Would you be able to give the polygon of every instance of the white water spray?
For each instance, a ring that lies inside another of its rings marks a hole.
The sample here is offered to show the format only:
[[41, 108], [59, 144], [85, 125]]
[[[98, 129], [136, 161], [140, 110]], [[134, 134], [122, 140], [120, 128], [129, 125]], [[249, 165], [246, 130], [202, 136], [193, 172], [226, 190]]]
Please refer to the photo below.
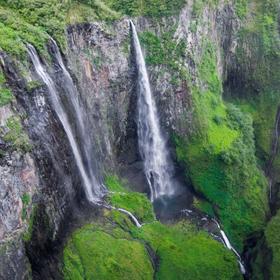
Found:
[[155, 102], [151, 90], [147, 71], [144, 58], [136, 29], [132, 21], [130, 21], [132, 32], [133, 43], [136, 57], [136, 62], [138, 73], [138, 100], [137, 104], [138, 108], [138, 140], [139, 150], [144, 163], [144, 169], [151, 193], [150, 198], [152, 202], [156, 199], [162, 196], [172, 196], [175, 192], [175, 185], [171, 178], [174, 172], [167, 146], [160, 130], [160, 126]]

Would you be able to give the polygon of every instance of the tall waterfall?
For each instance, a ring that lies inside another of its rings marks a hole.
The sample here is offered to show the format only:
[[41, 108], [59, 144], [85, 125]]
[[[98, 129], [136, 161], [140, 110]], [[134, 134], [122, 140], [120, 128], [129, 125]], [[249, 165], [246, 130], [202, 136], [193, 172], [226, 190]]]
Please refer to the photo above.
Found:
[[79, 147], [81, 150], [83, 158], [93, 186], [94, 186], [95, 191], [99, 191], [100, 195], [104, 194], [105, 189], [101, 183], [102, 179], [97, 178], [98, 171], [97, 173], [94, 169], [96, 166], [96, 161], [95, 154], [93, 148], [94, 146], [90, 137], [89, 128], [85, 126], [87, 122], [86, 119], [85, 111], [81, 109], [80, 103], [78, 98], [79, 94], [75, 85], [68, 71], [65, 66], [59, 49], [55, 41], [51, 38], [54, 54], [57, 62], [62, 71], [63, 81], [64, 82], [63, 87], [66, 91], [67, 96], [72, 105], [71, 108], [74, 108], [74, 119], [78, 133], [79, 139], [81, 143]]
[[132, 21], [130, 21], [132, 32], [133, 43], [136, 57], [136, 62], [138, 73], [138, 100], [137, 104], [138, 108], [138, 140], [139, 150], [144, 163], [145, 174], [150, 188], [151, 195], [150, 199], [153, 201], [162, 196], [171, 196], [174, 192], [174, 188], [175, 186], [171, 178], [173, 174], [173, 167], [167, 147], [166, 142], [164, 139], [160, 130], [160, 125], [156, 105], [151, 90], [147, 71], [144, 58], [136, 29]]
[[78, 101], [78, 94], [70, 75], [65, 67], [58, 48], [55, 42], [53, 40], [56, 59], [64, 75], [65, 87], [68, 93], [67, 98], [69, 98], [73, 106], [73, 112], [77, 127], [82, 139], [88, 139], [82, 144], [83, 148], [79, 147], [78, 142], [70, 123], [68, 114], [64, 107], [54, 82], [40, 61], [39, 57], [35, 49], [32, 45], [28, 44], [28, 52], [37, 73], [46, 85], [49, 91], [52, 105], [65, 131], [72, 149], [76, 163], [81, 176], [86, 195], [88, 200], [95, 203], [101, 200], [105, 191], [103, 186], [98, 181], [94, 174], [94, 170], [92, 170], [91, 163], [88, 137], [85, 129], [82, 112], [81, 108]]

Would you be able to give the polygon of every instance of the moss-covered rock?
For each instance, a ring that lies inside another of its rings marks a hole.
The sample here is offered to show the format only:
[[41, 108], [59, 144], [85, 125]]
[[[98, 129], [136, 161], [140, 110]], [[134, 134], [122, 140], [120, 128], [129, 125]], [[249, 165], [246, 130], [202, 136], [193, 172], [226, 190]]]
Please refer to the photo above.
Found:
[[6, 86], [6, 81], [4, 76], [0, 68], [0, 107], [8, 104], [12, 101], [13, 97], [11, 90]]
[[217, 279], [217, 274], [219, 279], [241, 279], [241, 277], [235, 257], [231, 252], [226, 250], [224, 246], [210, 238], [207, 234], [196, 230], [189, 224], [183, 222], [172, 226], [164, 225], [158, 222], [145, 225], [140, 229], [133, 230], [133, 236], [141, 239], [148, 243], [157, 254], [159, 259], [159, 267], [156, 273], [156, 279], [201, 279], [205, 279], [205, 274], [210, 279]]
[[27, 135], [23, 130], [19, 117], [13, 116], [7, 120], [7, 125], [8, 131], [4, 136], [4, 140], [11, 143], [13, 148], [14, 149], [21, 150], [24, 152], [29, 152], [32, 148]]
[[53, 36], [59, 43], [63, 49], [66, 45], [66, 40], [65, 31], [68, 24], [84, 22], [90, 22], [98, 20], [113, 20], [119, 17], [118, 13], [107, 7], [104, 2], [98, 1], [61, 1], [51, 0], [47, 1], [41, 0], [22, 0], [12, 1], [0, 0], [0, 49], [20, 59], [25, 59], [27, 54], [25, 43], [32, 43], [43, 56], [48, 57], [46, 46], [49, 35]]
[[153, 279], [153, 268], [146, 249], [144, 245], [141, 242], [133, 240], [127, 238], [126, 234], [119, 229], [118, 232], [118, 236], [114, 236], [94, 227], [94, 225], [88, 225], [74, 233], [68, 243], [64, 251], [64, 279], [138, 279]]
[[280, 279], [280, 234], [279, 236], [280, 228], [280, 212], [278, 212], [276, 216], [272, 218], [272, 219], [269, 223], [265, 231], [266, 243], [272, 254], [272, 263], [270, 269], [270, 275], [272, 280]]
[[146, 0], [142, 1], [132, 0], [104, 0], [105, 3], [113, 9], [120, 12], [125, 15], [135, 16], [142, 15], [156, 17], [168, 16], [180, 11], [180, 10], [186, 2], [183, 0], [176, 0], [172, 1], [164, 0]]
[[[262, 230], [264, 226], [266, 213], [268, 207], [266, 195], [267, 181], [258, 167], [255, 155], [255, 147], [252, 120], [248, 114], [244, 114], [236, 107], [230, 104], [226, 104], [221, 98], [221, 92], [222, 88], [216, 65], [215, 49], [206, 39], [204, 48], [198, 66], [199, 81], [204, 83], [203, 87], [193, 86], [192, 90], [195, 108], [195, 117], [197, 125], [197, 132], [187, 141], [179, 137], [175, 141], [178, 160], [184, 163], [195, 189], [205, 197], [213, 206], [216, 213], [220, 218], [227, 233], [238, 249], [242, 250], [242, 244], [246, 237], [253, 232]], [[211, 213], [211, 208], [207, 207], [207, 208]]]
[[217, 279], [218, 274], [220, 279], [242, 279], [235, 256], [221, 244], [209, 237], [206, 233], [198, 231], [192, 226], [184, 221], [175, 225], [164, 225], [159, 222], [150, 223], [138, 228], [131, 223], [124, 214], [116, 211], [110, 212], [106, 211], [106, 221], [87, 225], [74, 232], [68, 242], [64, 250], [63, 263], [63, 269], [64, 279], [154, 279], [154, 274], [156, 279], [205, 279], [205, 274], [210, 279]]

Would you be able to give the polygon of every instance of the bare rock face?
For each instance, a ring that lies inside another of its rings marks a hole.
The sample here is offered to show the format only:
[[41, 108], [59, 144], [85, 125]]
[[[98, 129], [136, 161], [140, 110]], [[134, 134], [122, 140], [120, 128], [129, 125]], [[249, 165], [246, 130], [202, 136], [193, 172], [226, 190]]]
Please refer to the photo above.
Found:
[[[134, 50], [131, 46], [131, 32], [128, 18], [111, 23], [88, 23], [69, 26], [67, 31], [68, 45], [66, 56], [68, 67], [76, 80], [79, 91], [91, 128], [89, 132], [98, 150], [97, 157], [104, 171], [120, 171], [135, 185], [137, 190], [141, 191], [148, 190], [141, 172], [142, 164], [138, 150], [136, 121], [137, 117], [137, 91]], [[159, 48], [165, 48], [167, 44], [172, 44], [169, 63], [147, 63], [152, 90], [157, 104], [162, 130], [168, 141], [171, 142], [170, 136], [175, 133], [186, 138], [196, 130], [196, 125], [193, 120], [194, 110], [191, 85], [184, 76], [186, 72], [190, 72], [192, 83], [201, 86], [196, 63], [201, 57], [205, 38], [216, 47], [218, 70], [221, 79], [224, 74], [225, 69], [224, 65], [230, 58], [236, 42], [236, 32], [239, 27], [239, 23], [230, 4], [224, 4], [215, 9], [209, 7], [204, 9], [201, 16], [193, 17], [191, 0], [178, 15], [160, 19], [154, 19], [141, 17], [133, 19], [141, 40], [145, 35], [154, 36], [153, 39], [164, 42]], [[176, 48], [182, 46], [180, 56], [176, 54]], [[142, 46], [145, 52], [146, 46], [144, 40]]]
[[31, 278], [31, 269], [29, 261], [26, 255], [25, 248], [20, 236], [12, 236], [14, 237], [9, 239], [11, 240], [7, 240], [0, 243], [0, 279], [15, 280], [23, 280]]
[[8, 235], [20, 230], [24, 227], [24, 222], [22, 216], [23, 207], [28, 207], [28, 205], [23, 205], [22, 197], [32, 196], [38, 185], [38, 178], [36, 175], [36, 171], [33, 160], [29, 154], [22, 155], [16, 152], [11, 153], [13, 154], [5, 156], [0, 167], [1, 177], [0, 182], [0, 195], [2, 204], [0, 210], [0, 239], [5, 239]]
[[32, 207], [31, 200], [38, 187], [38, 177], [36, 168], [32, 156], [28, 153], [13, 148], [10, 143], [4, 140], [7, 133], [12, 129], [7, 127], [7, 122], [16, 116], [9, 105], [0, 108], [1, 146], [0, 171], [0, 256], [0, 279], [26, 279], [30, 273], [30, 266], [26, 256], [25, 249], [21, 236], [27, 229]]

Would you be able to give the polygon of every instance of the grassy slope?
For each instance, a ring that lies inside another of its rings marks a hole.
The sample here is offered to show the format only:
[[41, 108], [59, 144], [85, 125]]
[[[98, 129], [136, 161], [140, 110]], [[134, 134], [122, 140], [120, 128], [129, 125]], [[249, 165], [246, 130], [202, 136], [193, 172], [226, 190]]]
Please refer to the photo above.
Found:
[[100, 229], [96, 229], [91, 224], [74, 233], [69, 242], [64, 252], [64, 279], [138, 279], [152, 279], [153, 273], [153, 269], [144, 245], [137, 241], [127, 239], [127, 235], [120, 228], [118, 231], [117, 236], [105, 232]]
[[[154, 272], [155, 274], [155, 279], [165, 280], [174, 279], [205, 279], [205, 275], [210, 279], [216, 279], [219, 274], [219, 279], [241, 279], [237, 263], [235, 256], [220, 243], [213, 240], [205, 233], [197, 230], [192, 226], [184, 221], [175, 225], [164, 225], [158, 222], [147, 223], [139, 229], [129, 220], [127, 216], [119, 212], [115, 211], [110, 212], [106, 210], [103, 219], [96, 223], [87, 225], [75, 231], [69, 239], [64, 251], [63, 264], [64, 279], [154, 279]], [[147, 245], [157, 254], [158, 266], [156, 272], [154, 271], [151, 258], [147, 250]], [[114, 176], [107, 179], [107, 183], [114, 178], [115, 189], [122, 190], [125, 188], [120, 184], [121, 181]], [[141, 205], [138, 203], [139, 208], [138, 213], [145, 208], [147, 203], [151, 205], [148, 201]]]
[[151, 224], [145, 225], [142, 229], [138, 229], [133, 232], [133, 235], [147, 242], [155, 252], [159, 255], [160, 263], [159, 268], [156, 275], [156, 279], [166, 280], [171, 279], [205, 279], [206, 274], [208, 279], [217, 279], [217, 275], [219, 275], [219, 279], [241, 279], [240, 274], [236, 266], [236, 261], [233, 255], [227, 251], [223, 246], [215, 241], [210, 239], [205, 233], [196, 231], [188, 224], [182, 223], [172, 226], [167, 226], [156, 222]]

